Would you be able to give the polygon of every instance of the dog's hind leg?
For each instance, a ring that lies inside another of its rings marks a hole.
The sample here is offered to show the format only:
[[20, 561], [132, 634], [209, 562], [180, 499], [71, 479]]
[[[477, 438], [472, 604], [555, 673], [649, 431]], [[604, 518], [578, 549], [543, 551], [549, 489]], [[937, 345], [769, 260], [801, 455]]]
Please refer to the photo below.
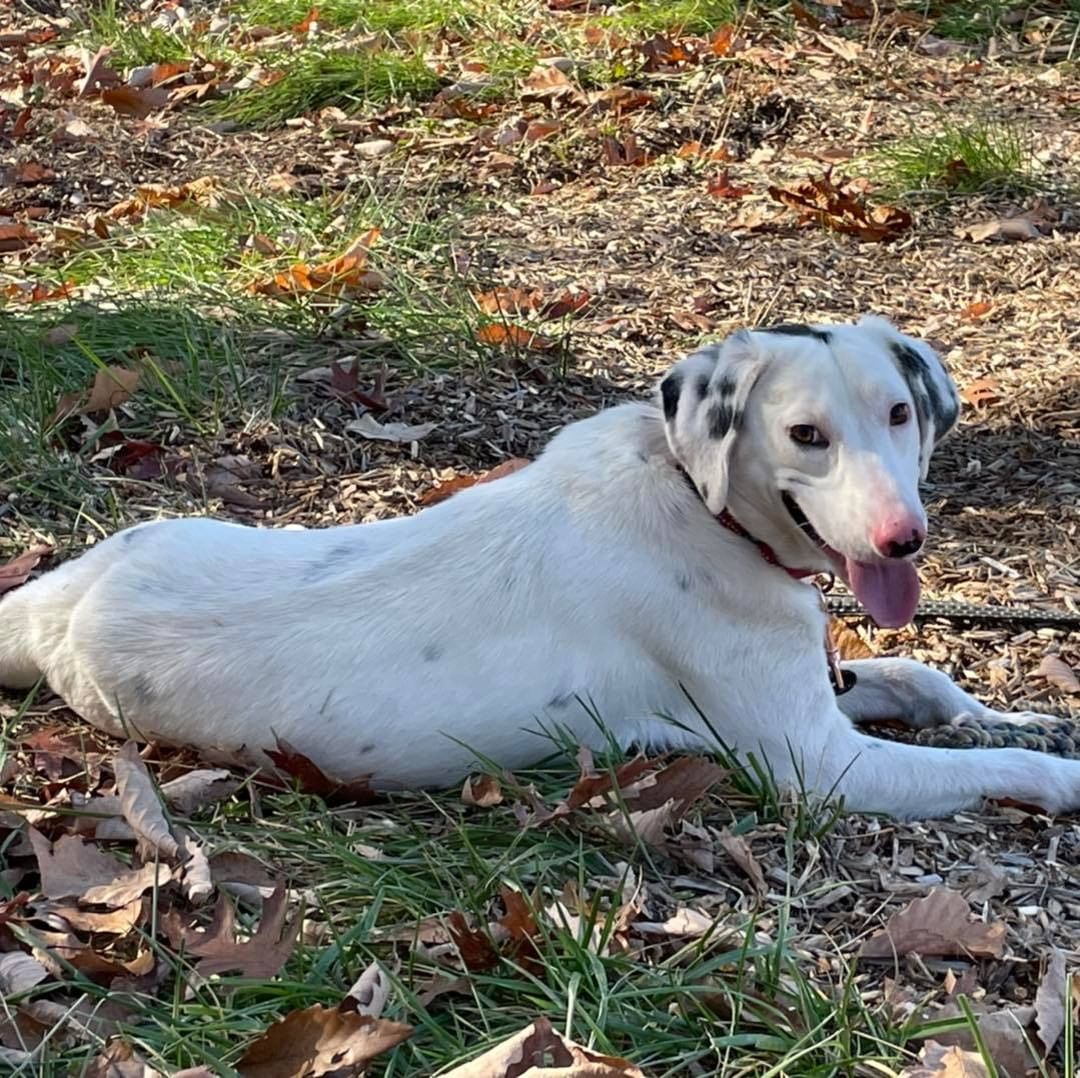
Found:
[[27, 588], [8, 595], [0, 601], [0, 687], [23, 689], [32, 687], [43, 674], [33, 654], [31, 623], [33, 606], [31, 590]]

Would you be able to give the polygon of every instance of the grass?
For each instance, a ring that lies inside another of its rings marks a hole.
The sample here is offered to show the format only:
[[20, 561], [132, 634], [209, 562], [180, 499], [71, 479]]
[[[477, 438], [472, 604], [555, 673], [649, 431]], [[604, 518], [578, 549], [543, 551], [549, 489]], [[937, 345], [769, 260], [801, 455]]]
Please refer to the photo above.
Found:
[[[993, 37], [1039, 30], [1043, 43], [1068, 44], [1071, 37], [1075, 48], [1075, 37], [1080, 28], [1080, 0], [1055, 0], [1027, 5], [1018, 5], [1007, 0], [984, 0], [977, 4], [967, 0], [947, 0], [943, 3], [921, 3], [910, 5], [916, 10], [932, 18], [934, 34], [948, 39], [981, 44]], [[1018, 12], [1022, 17], [1018, 23], [1015, 18]]]
[[613, 15], [603, 17], [602, 22], [628, 33], [653, 34], [679, 31], [688, 34], [700, 34], [707, 33], [735, 20], [743, 6], [734, 0], [641, 0], [626, 5]]
[[463, 0], [331, 0], [313, 5], [306, 0], [243, 0], [233, 6], [233, 13], [249, 25], [266, 25], [279, 30], [295, 26], [308, 16], [313, 7], [317, 8], [319, 25], [333, 29], [355, 29], [366, 32], [385, 32], [394, 34], [406, 31], [467, 30], [492, 6], [481, 2], [468, 3]]
[[264, 57], [263, 64], [267, 69], [279, 73], [275, 81], [237, 92], [212, 106], [213, 113], [220, 119], [251, 127], [275, 127], [290, 119], [333, 106], [352, 112], [364, 105], [430, 96], [442, 82], [418, 54], [407, 55], [394, 52], [363, 50], [341, 50], [325, 51], [321, 48], [309, 48], [300, 51]]
[[131, 21], [132, 8], [117, 0], [105, 0], [100, 4], [90, 7], [85, 18], [85, 34], [93, 50], [106, 43], [114, 50], [109, 64], [115, 68], [128, 68], [162, 62], [181, 62], [189, 60], [194, 53], [212, 60], [225, 55], [226, 50], [219, 40], [184, 23], [168, 29], [145, 22]]
[[[92, 1002], [124, 1003], [138, 1018], [123, 1031], [149, 1062], [166, 1072], [202, 1064], [227, 1068], [256, 1034], [283, 1012], [319, 1002], [333, 1006], [368, 963], [379, 960], [395, 985], [385, 1017], [414, 1024], [417, 1033], [384, 1060], [385, 1078], [438, 1074], [504, 1039], [542, 1014], [568, 1035], [602, 1052], [628, 1056], [654, 1078], [700, 1072], [730, 1075], [834, 1075], [889, 1071], [910, 1059], [922, 1031], [894, 1017], [885, 1003], [868, 1001], [863, 978], [838, 954], [829, 975], [808, 972], [790, 932], [786, 898], [771, 901], [768, 916], [719, 904], [715, 929], [698, 939], [667, 940], [640, 956], [611, 945], [618, 911], [640, 884], [655, 910], [699, 901], [700, 893], [673, 878], [672, 867], [642, 846], [601, 839], [586, 823], [522, 832], [507, 805], [485, 810], [467, 808], [454, 794], [400, 797], [385, 805], [338, 811], [299, 793], [262, 795], [259, 817], [251, 818], [245, 797], [223, 804], [191, 828], [216, 850], [240, 850], [287, 869], [306, 904], [304, 937], [279, 979], [257, 984], [234, 977], [215, 978], [184, 993], [178, 978], [155, 999], [108, 991], [80, 977], [74, 988]], [[375, 938], [460, 909], [478, 926], [500, 915], [499, 890], [508, 886], [527, 897], [538, 914], [540, 963], [528, 965], [505, 957], [489, 970], [471, 972], [462, 990], [425, 1005], [419, 997], [433, 981], [454, 978], [458, 971], [403, 944], [375, 942]], [[571, 764], [557, 759], [519, 778], [552, 798], [565, 793], [577, 775]], [[540, 911], [571, 887], [583, 900], [583, 921], [574, 932]], [[35, 1075], [77, 1074], [88, 1049], [55, 1049], [36, 1064]], [[795, 880], [816, 856], [807, 843], [791, 842], [785, 871]], [[715, 802], [705, 812], [715, 827], [731, 819]]]
[[1030, 192], [1038, 187], [1038, 172], [1028, 133], [1017, 125], [981, 121], [965, 125], [945, 123], [936, 130], [883, 146], [872, 159], [875, 178], [893, 198], [915, 194], [942, 197], [980, 193], [1006, 195]]

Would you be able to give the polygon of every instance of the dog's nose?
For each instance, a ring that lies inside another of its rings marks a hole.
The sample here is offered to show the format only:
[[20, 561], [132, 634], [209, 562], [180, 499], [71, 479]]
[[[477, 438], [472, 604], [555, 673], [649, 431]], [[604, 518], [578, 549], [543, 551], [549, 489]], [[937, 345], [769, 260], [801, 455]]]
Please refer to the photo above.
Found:
[[879, 554], [885, 557], [899, 559], [915, 554], [922, 546], [926, 536], [926, 530], [910, 519], [903, 522], [892, 521], [876, 529], [872, 537], [873, 544]]
[[913, 530], [911, 536], [907, 540], [890, 539], [880, 548], [882, 553], [889, 558], [902, 558], [917, 553], [923, 544], [925, 536], [920, 534], [917, 530]]

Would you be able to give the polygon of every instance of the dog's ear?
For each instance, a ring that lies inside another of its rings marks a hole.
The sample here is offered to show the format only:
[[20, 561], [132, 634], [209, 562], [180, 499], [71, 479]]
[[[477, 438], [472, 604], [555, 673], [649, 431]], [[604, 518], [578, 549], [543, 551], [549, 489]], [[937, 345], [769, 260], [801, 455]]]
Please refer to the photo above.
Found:
[[747, 399], [764, 365], [764, 358], [755, 339], [743, 329], [721, 343], [706, 346], [677, 363], [660, 382], [659, 394], [664, 413], [666, 437], [672, 453], [690, 476], [707, 506], [715, 514], [721, 512], [726, 504], [731, 450], [742, 424]]
[[933, 451], [942, 438], [955, 426], [959, 415], [960, 403], [956, 387], [937, 353], [926, 343], [902, 334], [888, 320], [874, 316], [866, 316], [860, 320], [859, 326], [867, 328], [883, 336], [894, 362], [907, 383], [914, 402], [920, 431], [920, 475], [925, 480]]

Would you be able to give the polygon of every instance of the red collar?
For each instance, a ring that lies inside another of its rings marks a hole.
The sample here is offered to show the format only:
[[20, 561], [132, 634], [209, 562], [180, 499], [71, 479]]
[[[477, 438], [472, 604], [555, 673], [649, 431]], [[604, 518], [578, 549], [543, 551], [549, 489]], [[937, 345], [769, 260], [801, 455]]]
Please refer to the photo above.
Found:
[[816, 574], [816, 570], [800, 569], [794, 569], [782, 564], [771, 546], [751, 534], [725, 509], [714, 517], [720, 524], [737, 535], [747, 540], [756, 546], [763, 560], [782, 569], [792, 577], [796, 579], [802, 579]]
[[[771, 546], [755, 537], [730, 514], [726, 507], [721, 513], [714, 515], [714, 519], [727, 529], [756, 546], [763, 560], [782, 569], [796, 580], [816, 575], [818, 571], [805, 569], [793, 569], [782, 564]], [[679, 470], [689, 487], [701, 501], [705, 504], [695, 483], [686, 470], [679, 465]]]

